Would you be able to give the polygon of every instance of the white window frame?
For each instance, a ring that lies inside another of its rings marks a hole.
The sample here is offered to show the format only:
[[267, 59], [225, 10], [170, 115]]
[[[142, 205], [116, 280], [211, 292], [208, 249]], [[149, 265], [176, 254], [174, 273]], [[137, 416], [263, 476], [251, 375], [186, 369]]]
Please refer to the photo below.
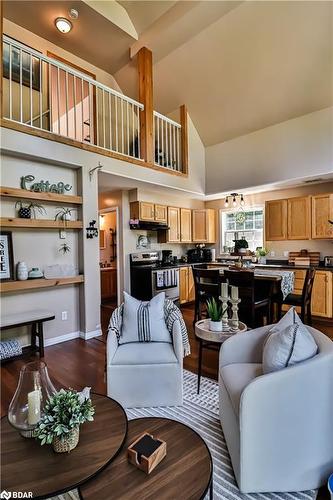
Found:
[[[219, 220], [220, 242], [220, 246], [219, 250], [221, 255], [225, 255], [223, 248], [225, 244], [225, 238], [224, 219], [223, 215], [225, 214], [238, 212], [240, 210], [236, 207], [220, 209], [219, 214]], [[263, 238], [262, 247], [265, 243], [265, 205], [255, 205], [253, 206], [247, 206], [243, 208], [244, 212], [251, 211], [262, 210], [263, 214], [263, 226], [262, 230], [263, 234]]]

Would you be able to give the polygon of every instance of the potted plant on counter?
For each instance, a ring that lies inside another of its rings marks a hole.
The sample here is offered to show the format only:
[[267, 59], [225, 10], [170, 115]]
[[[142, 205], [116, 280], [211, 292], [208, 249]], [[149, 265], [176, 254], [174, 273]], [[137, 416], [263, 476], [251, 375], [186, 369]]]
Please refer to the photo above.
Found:
[[62, 389], [47, 400], [44, 409], [44, 413], [35, 430], [35, 437], [41, 441], [41, 445], [48, 444], [52, 444], [54, 451], [58, 453], [69, 452], [75, 448], [79, 441], [79, 433], [80, 425], [87, 421], [93, 421], [93, 416], [95, 411], [90, 398], [90, 388], [85, 388], [82, 392], [78, 392], [71, 389], [66, 390]]
[[269, 250], [264, 247], [259, 247], [256, 252], [258, 259], [258, 263], [261, 264], [266, 264], [266, 256], [268, 255], [269, 251]]
[[222, 305], [221, 303], [214, 298], [212, 298], [207, 300], [207, 311], [209, 318], [209, 328], [211, 331], [218, 332], [222, 332], [222, 317], [226, 310], [227, 309], [223, 310]]

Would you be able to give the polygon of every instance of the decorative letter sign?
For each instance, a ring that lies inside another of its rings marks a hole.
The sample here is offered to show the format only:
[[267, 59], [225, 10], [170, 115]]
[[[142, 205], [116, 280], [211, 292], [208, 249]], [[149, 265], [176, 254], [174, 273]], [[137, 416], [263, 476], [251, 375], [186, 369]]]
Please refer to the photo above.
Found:
[[28, 184], [33, 182], [36, 178], [32, 175], [21, 176], [21, 188], [27, 190], [38, 192], [46, 192], [62, 194], [66, 191], [70, 191], [73, 187], [69, 184], [65, 184], [64, 182], [53, 183], [52, 185], [49, 181], [42, 180], [38, 182], [35, 182], [28, 187]]

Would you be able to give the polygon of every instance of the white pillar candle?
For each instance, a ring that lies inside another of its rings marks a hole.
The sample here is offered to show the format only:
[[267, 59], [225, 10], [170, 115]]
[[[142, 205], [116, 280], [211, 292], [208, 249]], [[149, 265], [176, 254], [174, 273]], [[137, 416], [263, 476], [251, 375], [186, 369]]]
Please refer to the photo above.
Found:
[[228, 283], [226, 283], [222, 282], [221, 287], [221, 296], [224, 297], [228, 297]]
[[238, 294], [238, 287], [234, 286], [232, 286], [231, 289], [231, 298], [235, 300], [238, 300], [239, 295]]
[[40, 415], [41, 399], [40, 390], [38, 389], [28, 393], [28, 424], [30, 425], [34, 425], [38, 423], [40, 419]]

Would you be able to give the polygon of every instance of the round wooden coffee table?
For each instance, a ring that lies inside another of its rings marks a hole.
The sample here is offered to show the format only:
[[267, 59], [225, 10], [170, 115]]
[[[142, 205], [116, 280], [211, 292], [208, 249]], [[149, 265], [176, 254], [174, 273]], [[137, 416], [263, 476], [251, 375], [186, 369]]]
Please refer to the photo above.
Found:
[[52, 447], [47, 445], [41, 446], [38, 441], [32, 438], [24, 438], [9, 423], [6, 416], [1, 421], [1, 435], [2, 447], [1, 452], [2, 474], [2, 489], [7, 491], [32, 492], [33, 498], [44, 498], [51, 497], [75, 488], [84, 482], [93, 477], [107, 465], [117, 454], [123, 445], [127, 431], [127, 417], [122, 407], [115, 401], [105, 396], [93, 394], [92, 401], [95, 408], [94, 421], [83, 424], [80, 428], [80, 440], [78, 446], [69, 453], [55, 453]]
[[198, 377], [197, 392], [199, 395], [200, 389], [201, 374], [202, 362], [202, 353], [203, 349], [211, 350], [215, 351], [219, 351], [221, 344], [236, 333], [247, 332], [247, 325], [244, 323], [239, 321], [239, 327], [238, 331], [234, 332], [216, 332], [209, 330], [209, 319], [204, 319], [196, 322], [195, 325], [195, 333], [196, 337], [199, 342], [198, 372]]
[[[136, 500], [142, 498], [168, 500], [172, 498], [186, 500], [197, 500], [203, 498], [209, 490], [212, 499], [212, 473], [213, 469], [210, 451], [201, 437], [194, 431], [187, 426], [179, 422], [164, 418], [149, 417], [130, 420], [128, 424], [128, 435], [122, 451], [109, 466], [104, 469], [100, 474], [80, 487], [80, 495], [83, 500], [108, 500], [112, 497], [118, 500]], [[155, 438], [165, 440], [167, 448], [166, 456], [149, 475], [138, 469], [127, 461], [127, 447], [145, 430]]]

